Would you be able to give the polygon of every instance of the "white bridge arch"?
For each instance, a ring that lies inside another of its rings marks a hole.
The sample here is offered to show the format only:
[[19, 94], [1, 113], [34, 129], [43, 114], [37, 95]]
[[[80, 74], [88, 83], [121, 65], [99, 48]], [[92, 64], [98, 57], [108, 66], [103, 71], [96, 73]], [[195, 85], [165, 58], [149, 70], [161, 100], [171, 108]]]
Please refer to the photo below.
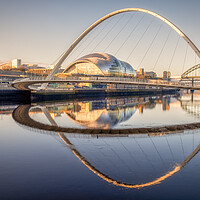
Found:
[[[51, 80], [51, 79], [55, 73], [60, 67], [61, 65], [65, 60], [68, 56], [79, 43], [82, 39], [96, 27], [103, 22], [108, 19], [112, 17], [121, 13], [128, 12], [140, 12], [149, 14], [156, 17], [161, 20], [167, 24], [179, 34], [190, 46], [194, 51], [199, 58], [200, 58], [200, 51], [190, 39], [175, 25], [167, 19], [164, 17], [152, 11], [146, 9], [138, 8], [124, 8], [126, 9], [121, 9], [110, 13], [101, 18], [94, 23], [83, 32], [71, 45], [60, 58], [56, 64], [55, 65], [50, 74], [47, 76], [46, 81]], [[46, 87], [48, 83], [44, 83], [41, 88], [41, 89]]]

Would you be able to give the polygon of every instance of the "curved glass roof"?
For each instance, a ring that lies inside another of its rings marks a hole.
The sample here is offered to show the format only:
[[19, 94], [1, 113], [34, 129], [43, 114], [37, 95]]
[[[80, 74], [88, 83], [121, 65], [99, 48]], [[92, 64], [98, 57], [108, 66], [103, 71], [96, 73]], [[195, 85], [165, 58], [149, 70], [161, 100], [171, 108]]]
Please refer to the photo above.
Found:
[[118, 60], [117, 58], [109, 54], [105, 53], [93, 53], [82, 57], [78, 59], [67, 67], [63, 72], [64, 73], [68, 73], [72, 67], [73, 67], [77, 64], [86, 63], [91, 63], [95, 65], [106, 75], [111, 75], [113, 74], [118, 75], [116, 74], [123, 75], [136, 75], [136, 72], [131, 65], [126, 62]]

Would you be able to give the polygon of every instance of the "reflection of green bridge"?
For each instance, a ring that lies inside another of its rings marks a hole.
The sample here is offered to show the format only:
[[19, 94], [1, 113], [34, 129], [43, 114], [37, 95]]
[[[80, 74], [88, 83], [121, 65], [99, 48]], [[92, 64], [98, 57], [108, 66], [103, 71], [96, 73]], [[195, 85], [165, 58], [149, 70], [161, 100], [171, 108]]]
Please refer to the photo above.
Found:
[[188, 113], [194, 116], [199, 118], [200, 116], [200, 102], [198, 101], [192, 101], [194, 102], [188, 101], [181, 101], [181, 105], [182, 109], [186, 111]]

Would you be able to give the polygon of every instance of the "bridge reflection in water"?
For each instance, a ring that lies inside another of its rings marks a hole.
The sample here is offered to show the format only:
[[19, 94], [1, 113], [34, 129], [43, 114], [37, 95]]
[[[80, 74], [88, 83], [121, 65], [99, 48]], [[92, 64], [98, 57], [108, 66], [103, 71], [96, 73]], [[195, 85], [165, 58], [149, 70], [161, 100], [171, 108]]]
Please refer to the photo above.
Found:
[[105, 138], [97, 138], [84, 136], [77, 138], [67, 134], [59, 134], [62, 139], [68, 146], [73, 144], [72, 151], [79, 160], [94, 173], [106, 181], [115, 185], [128, 188], [141, 188], [158, 184], [172, 176], [183, 168], [200, 150], [200, 144], [194, 150], [194, 146], [198, 144], [194, 144], [194, 140], [200, 142], [200, 136], [199, 132], [193, 133], [189, 133], [163, 136], [155, 136], [141, 135], [138, 137], [133, 136]]
[[[172, 176], [173, 176], [192, 160], [192, 159], [200, 150], [200, 133], [198, 129], [197, 130], [181, 131], [177, 133], [165, 134], [167, 133], [151, 134], [102, 134], [98, 135], [69, 133], [61, 132], [54, 132], [54, 134], [58, 135], [61, 142], [65, 144], [73, 153], [85, 166], [99, 177], [111, 184], [118, 186], [129, 188], [141, 188], [155, 185], [161, 183]], [[42, 110], [54, 129], [57, 125], [49, 110], [55, 110], [55, 108], [47, 105], [48, 109], [44, 106], [37, 106], [31, 110], [29, 106], [25, 106], [21, 105], [13, 112], [13, 118], [19, 123], [24, 126], [42, 130], [42, 133], [49, 133], [44, 124], [37, 122], [29, 117], [28, 116], [32, 112]], [[129, 118], [130, 115], [134, 114], [134, 109], [129, 111], [127, 115], [123, 114], [124, 118], [122, 118], [120, 113], [118, 118], [115, 117], [114, 123], [109, 123], [109, 126], [115, 125], [116, 121], [119, 122]], [[84, 120], [81, 121], [79, 117], [76, 118], [76, 108], [81, 105], [75, 103], [72, 107], [71, 104], [68, 105], [75, 114], [73, 112], [74, 119], [77, 119], [82, 125]], [[127, 109], [125, 105], [121, 104], [121, 109]], [[149, 101], [145, 101], [142, 105], [148, 104]], [[61, 108], [58, 112], [63, 112]], [[88, 125], [88, 120], [86, 120], [86, 125]], [[102, 107], [103, 111], [105, 109], [103, 105]]]

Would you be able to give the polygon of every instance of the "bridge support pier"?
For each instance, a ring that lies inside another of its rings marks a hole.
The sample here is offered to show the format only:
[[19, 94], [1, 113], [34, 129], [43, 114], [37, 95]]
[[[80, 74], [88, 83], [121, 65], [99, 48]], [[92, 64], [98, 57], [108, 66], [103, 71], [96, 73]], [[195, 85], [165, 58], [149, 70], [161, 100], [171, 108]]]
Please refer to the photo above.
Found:
[[193, 98], [194, 90], [191, 89], [190, 91], [191, 95], [191, 100], [193, 103]]

